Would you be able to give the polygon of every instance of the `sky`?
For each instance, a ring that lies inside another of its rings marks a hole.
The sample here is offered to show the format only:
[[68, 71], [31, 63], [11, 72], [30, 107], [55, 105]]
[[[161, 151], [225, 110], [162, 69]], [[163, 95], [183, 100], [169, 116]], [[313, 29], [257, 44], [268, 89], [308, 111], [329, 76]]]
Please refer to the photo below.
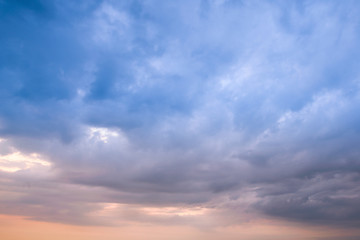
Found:
[[3, 240], [42, 239], [127, 239], [131, 240], [172, 239], [176, 240], [219, 239], [268, 240], [272, 239], [317, 240], [360, 240], [360, 2], [355, 0], [306, 1], [194, 0], [169, 1], [163, 0], [81, 0], [77, 1], [51, 0], [0, 0], [0, 235]]

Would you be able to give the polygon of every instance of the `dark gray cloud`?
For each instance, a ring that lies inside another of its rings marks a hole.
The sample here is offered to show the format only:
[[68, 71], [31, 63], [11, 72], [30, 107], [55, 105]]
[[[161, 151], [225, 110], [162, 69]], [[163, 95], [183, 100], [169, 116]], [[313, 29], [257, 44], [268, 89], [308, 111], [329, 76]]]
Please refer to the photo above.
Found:
[[292, 220], [301, 221], [312, 224], [320, 224], [341, 225], [349, 227], [358, 227], [360, 223], [359, 212], [360, 214], [359, 201], [359, 172], [351, 172], [347, 173], [339, 172], [330, 172], [323, 174], [318, 174], [310, 178], [291, 180], [285, 183], [281, 183], [264, 186], [259, 192], [260, 201], [254, 206], [261, 211], [274, 216], [286, 218]]
[[355, 240], [360, 238], [360, 236], [342, 236], [340, 237], [328, 237], [318, 238], [318, 240]]

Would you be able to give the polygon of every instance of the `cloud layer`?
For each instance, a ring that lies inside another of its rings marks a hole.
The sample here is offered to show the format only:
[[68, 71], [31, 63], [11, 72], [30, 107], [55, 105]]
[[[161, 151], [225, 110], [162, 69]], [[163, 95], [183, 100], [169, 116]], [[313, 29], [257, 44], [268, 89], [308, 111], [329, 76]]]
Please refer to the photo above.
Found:
[[[133, 1], [37, 1], [0, 1], [0, 100], [0, 155], [0, 186], [6, 197], [0, 198], [0, 213], [24, 215], [37, 219], [69, 223], [105, 225], [118, 224], [119, 220], [214, 226], [236, 224], [256, 218], [279, 218], [298, 222], [345, 227], [358, 227], [360, 223], [360, 153], [359, 149], [360, 93], [359, 3], [355, 1], [216, 1]], [[35, 156], [42, 161], [30, 164]], [[10, 158], [15, 154], [20, 160], [15, 162]]]

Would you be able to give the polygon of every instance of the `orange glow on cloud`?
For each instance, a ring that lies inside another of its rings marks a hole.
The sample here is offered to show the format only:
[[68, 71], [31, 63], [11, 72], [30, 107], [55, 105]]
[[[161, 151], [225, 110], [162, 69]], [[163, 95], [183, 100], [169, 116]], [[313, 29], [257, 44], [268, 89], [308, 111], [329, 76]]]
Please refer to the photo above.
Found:
[[[353, 231], [347, 232], [325, 228], [316, 228], [314, 227], [308, 228], [276, 222], [265, 221], [248, 223], [237, 226], [212, 229], [200, 230], [195, 228], [182, 226], [162, 226], [150, 224], [139, 224], [125, 225], [117, 227], [83, 226], [77, 226], [35, 221], [25, 219], [19, 216], [0, 215], [0, 235], [2, 240], [21, 240], [25, 239], [30, 240], [46, 240], [50, 239], [55, 240], [97, 240], [101, 239], [114, 240], [124, 239], [129, 240], [166, 240], [170, 239], [175, 240], [196, 240], [200, 239], [215, 240], [219, 239], [230, 240], [240, 239], [245, 240], [267, 240], [271, 239], [284, 240], [290, 239], [294, 240], [313, 239], [317, 239], [325, 237], [344, 236], [352, 234], [357, 234]], [[360, 231], [356, 231], [359, 235]]]

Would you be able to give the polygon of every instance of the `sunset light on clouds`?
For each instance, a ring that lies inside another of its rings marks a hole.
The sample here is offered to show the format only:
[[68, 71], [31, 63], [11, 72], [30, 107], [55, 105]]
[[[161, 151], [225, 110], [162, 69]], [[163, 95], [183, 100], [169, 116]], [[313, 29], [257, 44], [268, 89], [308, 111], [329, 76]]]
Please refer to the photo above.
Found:
[[0, 0], [0, 240], [37, 239], [100, 240], [104, 239], [149, 240], [217, 239], [232, 240], [356, 240], [360, 239], [360, 3], [355, 0], [303, 1], [189, 0], [179, 1], [127, 0], [123, 1], [107, 0]]

